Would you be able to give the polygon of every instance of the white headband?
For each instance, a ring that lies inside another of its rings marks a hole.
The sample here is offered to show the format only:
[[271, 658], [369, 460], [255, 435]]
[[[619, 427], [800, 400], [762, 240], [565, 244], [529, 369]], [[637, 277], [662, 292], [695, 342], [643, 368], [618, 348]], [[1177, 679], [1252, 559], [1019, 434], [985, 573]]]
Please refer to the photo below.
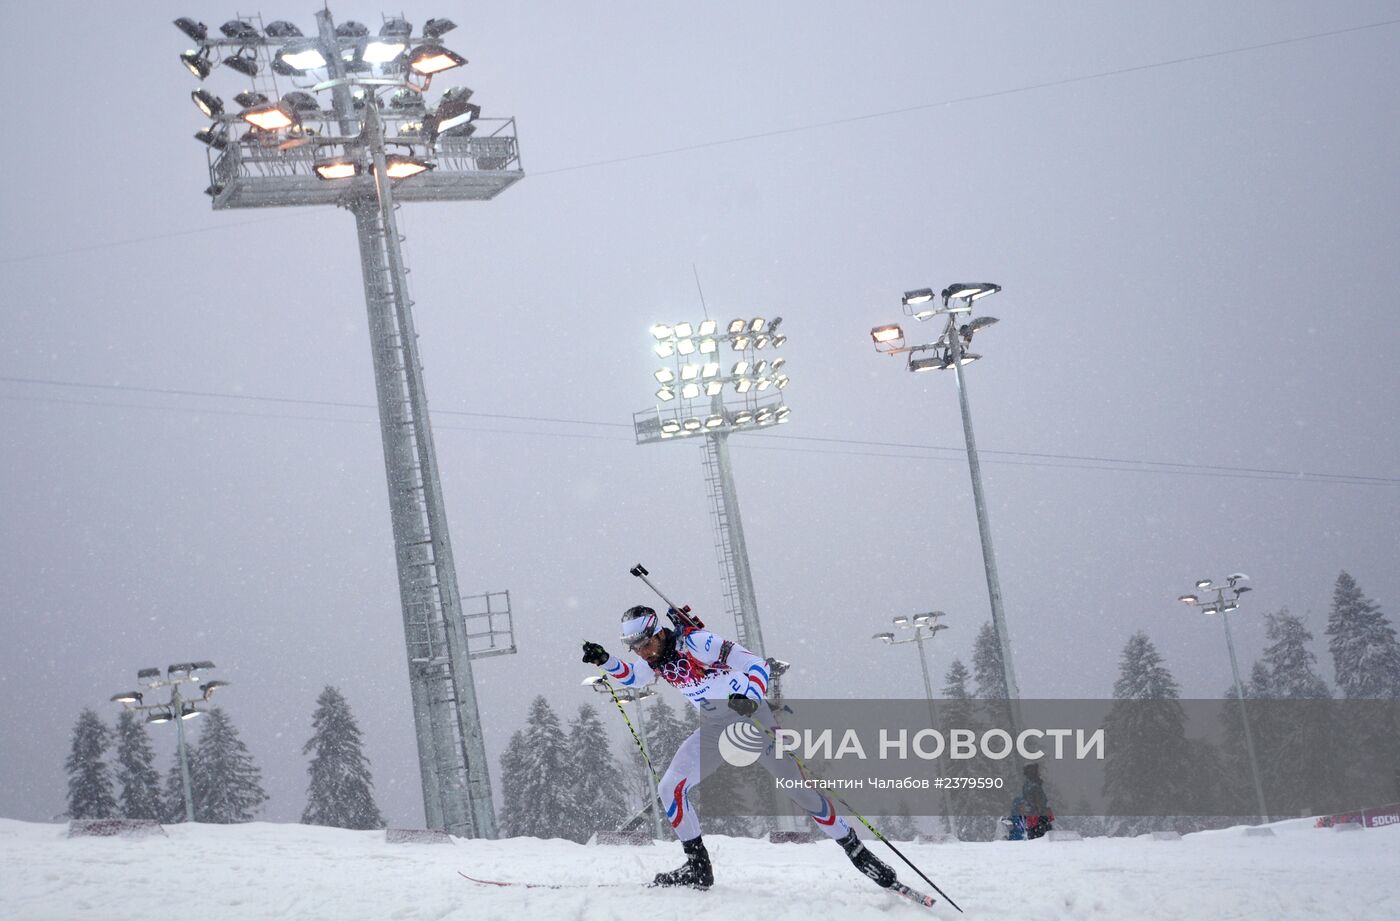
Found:
[[658, 619], [655, 613], [650, 613], [622, 623], [621, 638], [624, 644], [631, 646], [641, 642], [650, 636], [658, 632]]

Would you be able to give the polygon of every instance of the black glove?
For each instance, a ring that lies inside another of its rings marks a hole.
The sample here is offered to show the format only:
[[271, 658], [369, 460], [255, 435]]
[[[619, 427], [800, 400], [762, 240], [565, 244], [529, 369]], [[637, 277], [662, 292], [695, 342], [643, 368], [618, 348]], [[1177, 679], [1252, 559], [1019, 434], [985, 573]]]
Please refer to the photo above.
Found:
[[734, 693], [729, 696], [728, 700], [728, 704], [731, 709], [742, 716], [747, 717], [751, 716], [758, 708], [758, 701], [751, 697], [742, 694]]
[[610, 657], [606, 650], [600, 645], [596, 643], [585, 641], [583, 644], [583, 650], [582, 661], [589, 664], [600, 666], [607, 662]]

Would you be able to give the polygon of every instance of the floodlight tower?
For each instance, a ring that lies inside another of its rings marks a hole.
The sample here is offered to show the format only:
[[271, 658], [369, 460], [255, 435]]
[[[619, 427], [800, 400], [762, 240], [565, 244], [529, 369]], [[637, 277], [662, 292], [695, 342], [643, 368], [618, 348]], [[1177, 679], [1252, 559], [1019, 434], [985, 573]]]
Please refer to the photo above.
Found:
[[941, 290], [942, 307], [933, 306], [935, 293], [928, 288], [905, 292], [902, 301], [905, 314], [921, 321], [941, 316], [946, 318], [942, 334], [935, 342], [906, 347], [903, 330], [897, 324], [872, 328], [871, 335], [877, 351], [890, 354], [907, 354], [907, 369], [912, 372], [936, 370], [954, 370], [956, 379], [993, 625], [998, 641], [1013, 733], [1023, 725], [1019, 701], [1020, 696], [1013, 665], [1011, 647], [992, 542], [963, 368], [982, 357], [964, 350], [977, 331], [998, 322], [994, 317], [980, 317], [962, 322], [959, 317], [970, 316], [973, 302], [1000, 291], [1002, 286], [992, 283], [955, 283]]
[[[766, 655], [727, 442], [732, 433], [763, 430], [787, 422], [791, 413], [781, 393], [788, 385], [785, 357], [774, 353], [787, 341], [780, 316], [770, 321], [759, 317], [733, 319], [721, 335], [715, 321], [708, 318], [699, 323], [658, 324], [651, 327], [654, 353], [667, 364], [655, 371], [657, 406], [634, 414], [634, 429], [638, 445], [700, 437], [704, 439], [703, 464], [715, 522], [716, 546], [727, 608], [735, 621], [738, 641], [759, 656]], [[720, 354], [721, 343], [733, 352], [733, 365]], [[726, 387], [733, 393], [726, 402]]]
[[1268, 823], [1269, 819], [1245, 701], [1245, 696], [1240, 676], [1228, 615], [1238, 611], [1241, 595], [1253, 589], [1237, 583], [1250, 580], [1246, 574], [1239, 572], [1228, 575], [1224, 584], [1218, 584], [1209, 579], [1197, 580], [1194, 588], [1203, 595], [1214, 591], [1215, 598], [1203, 598], [1195, 594], [1185, 594], [1178, 597], [1178, 601], [1199, 609], [1206, 614], [1219, 614], [1223, 625], [1251, 772], [1260, 823]]
[[[203, 660], [195, 662], [169, 664], [163, 679], [159, 667], [151, 667], [138, 670], [138, 681], [148, 692], [169, 686], [172, 694], [165, 703], [144, 703], [144, 693], [137, 691], [122, 692], [111, 696], [110, 701], [122, 703], [123, 708], [146, 713], [146, 724], [159, 724], [174, 721], [177, 729], [177, 755], [181, 773], [185, 820], [191, 823], [195, 821], [191, 779], [184, 722], [207, 712], [198, 706], [197, 701], [184, 699], [180, 692], [180, 686], [186, 683], [197, 684], [200, 680], [198, 673], [217, 667], [211, 661]], [[218, 688], [228, 686], [228, 682], [212, 680], [200, 685], [201, 696], [198, 701], [208, 701]]]
[[[213, 209], [330, 205], [350, 210], [356, 222], [371, 340], [427, 826], [461, 836], [495, 837], [496, 828], [487, 763], [437, 465], [396, 215], [400, 202], [489, 200], [522, 177], [513, 119], [482, 119], [465, 86], [448, 89], [430, 109], [425, 99], [435, 75], [467, 62], [442, 44], [441, 37], [456, 26], [448, 19], [429, 19], [418, 36], [402, 17], [385, 17], [376, 37], [359, 22], [334, 23], [328, 9], [321, 9], [310, 37], [290, 22], [234, 19], [222, 25], [217, 38], [202, 23], [182, 17], [174, 23], [199, 46], [179, 56], [187, 69], [203, 82], [220, 62], [252, 83], [227, 111], [222, 99], [201, 88], [190, 95], [211, 123], [195, 135], [208, 149]], [[329, 92], [329, 108], [319, 97]]]

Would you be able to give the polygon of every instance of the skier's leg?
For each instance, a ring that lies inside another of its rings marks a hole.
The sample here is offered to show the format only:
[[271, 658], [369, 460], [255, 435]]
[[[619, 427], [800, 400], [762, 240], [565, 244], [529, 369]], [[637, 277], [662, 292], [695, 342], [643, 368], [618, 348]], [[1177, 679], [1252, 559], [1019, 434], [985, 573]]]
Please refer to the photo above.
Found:
[[714, 759], [701, 759], [701, 753], [706, 743], [702, 737], [712, 737], [708, 743], [713, 749], [717, 735], [706, 725], [693, 731], [681, 744], [661, 780], [658, 790], [660, 801], [664, 805], [666, 817], [677, 836], [683, 842], [699, 836], [701, 832], [699, 817], [688, 799], [689, 791], [718, 766]]

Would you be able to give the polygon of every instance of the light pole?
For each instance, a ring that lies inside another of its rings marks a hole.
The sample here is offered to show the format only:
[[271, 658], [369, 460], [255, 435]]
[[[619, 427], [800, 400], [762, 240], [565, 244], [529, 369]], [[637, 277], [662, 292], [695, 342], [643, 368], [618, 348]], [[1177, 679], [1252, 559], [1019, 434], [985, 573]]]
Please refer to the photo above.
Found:
[[[696, 437], [704, 437], [703, 460], [714, 519], [716, 548], [727, 606], [734, 619], [739, 643], [761, 657], [766, 655], [728, 447], [728, 438], [732, 433], [762, 430], [788, 422], [790, 411], [781, 394], [789, 384], [785, 356], [776, 353], [788, 340], [780, 318], [733, 318], [721, 333], [715, 320], [652, 325], [653, 352], [666, 363], [655, 372], [657, 406], [633, 414], [637, 444], [650, 444]], [[721, 353], [721, 345], [729, 346], [734, 358], [726, 360]]]
[[[646, 732], [642, 701], [657, 694], [649, 688], [626, 688], [610, 687], [608, 682], [601, 676], [593, 676], [583, 680], [583, 685], [592, 687], [596, 692], [613, 696], [624, 704], [631, 702], [636, 703], [636, 718], [635, 725], [642, 744], [650, 758], [651, 748]], [[665, 838], [665, 830], [662, 824], [657, 787], [658, 780], [652, 776], [644, 761], [639, 766], [642, 776], [642, 784], [645, 797], [644, 807], [650, 811], [652, 818], [654, 837], [660, 839]]]
[[[905, 639], [896, 639], [893, 632], [877, 633], [872, 637], [889, 645], [917, 644], [918, 653], [929, 711], [930, 727], [937, 728], [934, 696], [924, 643], [926, 639], [931, 641], [938, 631], [948, 629], [946, 624], [935, 622], [946, 615], [943, 611], [934, 611], [915, 615], [911, 617], [899, 616], [893, 618], [893, 623], [902, 630], [913, 630], [912, 637]], [[945, 789], [942, 796], [945, 828], [948, 834], [955, 834], [947, 803], [947, 793]]]
[[469, 89], [453, 86], [429, 106], [428, 95], [434, 76], [467, 63], [441, 41], [456, 26], [448, 19], [429, 19], [418, 34], [403, 18], [386, 16], [376, 35], [358, 21], [335, 22], [323, 7], [309, 36], [291, 22], [236, 19], [224, 23], [214, 35], [203, 23], [180, 17], [174, 24], [198, 46], [179, 56], [185, 67], [202, 82], [221, 64], [243, 76], [246, 87], [226, 110], [224, 100], [202, 87], [190, 95], [210, 124], [194, 135], [207, 149], [213, 209], [325, 205], [346, 208], [355, 219], [369, 325], [426, 823], [429, 827], [468, 837], [496, 837], [488, 766], [423, 379], [423, 373], [396, 216], [403, 202], [489, 200], [522, 177], [513, 119], [483, 119]]
[[970, 318], [973, 302], [1002, 290], [1000, 285], [989, 283], [951, 284], [941, 291], [942, 307], [928, 307], [936, 299], [932, 288], [905, 292], [902, 301], [905, 313], [921, 321], [941, 316], [946, 318], [942, 334], [935, 342], [912, 346], [905, 346], [903, 330], [897, 324], [872, 328], [871, 335], [877, 351], [890, 354], [907, 354], [907, 369], [912, 372], [950, 369], [955, 372], [992, 619], [1001, 654], [1002, 667], [1014, 736], [1022, 725], [1019, 688], [1015, 676], [1010, 638], [1004, 611], [981, 476], [963, 366], [979, 359], [981, 355], [964, 351], [977, 331], [998, 322], [994, 317]]
[[138, 682], [148, 691], [170, 686], [171, 692], [169, 700], [163, 703], [145, 703], [143, 693], [138, 690], [114, 694], [109, 700], [121, 703], [124, 709], [147, 713], [146, 724], [157, 724], [174, 721], [177, 729], [177, 757], [181, 773], [186, 822], [195, 822], [191, 779], [184, 726], [185, 721], [206, 712], [197, 706], [197, 701], [208, 701], [216, 689], [227, 686], [227, 682], [213, 680], [200, 684], [201, 696], [195, 700], [187, 700], [180, 694], [180, 685], [200, 683], [198, 672], [216, 668], [212, 662], [203, 660], [196, 662], [169, 664], [163, 679], [158, 667], [140, 669], [137, 674]]
[[1240, 596], [1252, 588], [1237, 583], [1249, 580], [1245, 573], [1235, 573], [1227, 576], [1224, 584], [1216, 584], [1211, 579], [1198, 580], [1195, 585], [1196, 592], [1204, 593], [1215, 592], [1215, 599], [1203, 599], [1196, 594], [1180, 595], [1177, 600], [1201, 610], [1207, 614], [1219, 614], [1223, 625], [1246, 744], [1258, 812], [1262, 824], [1270, 821], [1267, 809], [1248, 716], [1228, 615], [1238, 610]]

